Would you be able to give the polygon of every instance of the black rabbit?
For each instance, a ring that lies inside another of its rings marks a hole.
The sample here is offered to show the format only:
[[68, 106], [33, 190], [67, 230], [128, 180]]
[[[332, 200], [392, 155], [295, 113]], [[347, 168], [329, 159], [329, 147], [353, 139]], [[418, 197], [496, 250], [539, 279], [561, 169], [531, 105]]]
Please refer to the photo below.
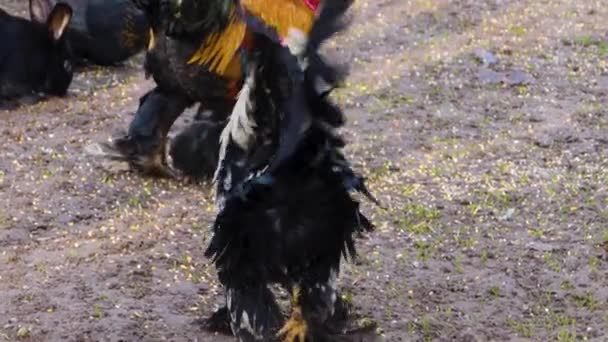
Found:
[[69, 4], [74, 9], [74, 17], [67, 30], [66, 37], [72, 48], [74, 56], [81, 62], [85, 59], [92, 63], [100, 65], [113, 65], [121, 62], [144, 50], [148, 42], [150, 27], [145, 13], [139, 9], [129, 0], [44, 0], [50, 7], [60, 2]]
[[0, 104], [4, 101], [26, 97], [39, 93], [61, 96], [66, 94], [73, 77], [72, 59], [71, 50], [64, 38], [64, 34], [72, 16], [72, 8], [66, 4], [58, 4], [51, 9], [44, 0], [30, 0], [30, 10], [32, 21], [10, 15], [4, 11], [0, 9], [0, 40], [2, 44], [0, 51]]

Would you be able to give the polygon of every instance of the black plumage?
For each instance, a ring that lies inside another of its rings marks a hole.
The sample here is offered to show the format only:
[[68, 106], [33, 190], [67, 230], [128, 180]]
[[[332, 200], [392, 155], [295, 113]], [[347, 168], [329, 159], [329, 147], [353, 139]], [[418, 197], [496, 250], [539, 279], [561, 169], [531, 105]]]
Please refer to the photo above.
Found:
[[[333, 341], [325, 323], [333, 316], [337, 298], [336, 280], [342, 258], [356, 255], [355, 238], [359, 233], [372, 230], [372, 224], [360, 211], [358, 202], [351, 195], [354, 190], [370, 196], [361, 177], [353, 171], [341, 151], [345, 143], [336, 131], [344, 122], [343, 112], [326, 96], [342, 79], [344, 69], [329, 65], [318, 52], [321, 43], [342, 27], [342, 18], [351, 0], [325, 1], [310, 36], [305, 54], [296, 57], [284, 47], [262, 35], [256, 35], [256, 51], [248, 55], [249, 66], [245, 84], [221, 139], [220, 161], [216, 175], [220, 210], [213, 227], [214, 234], [206, 253], [215, 262], [221, 283], [226, 287], [226, 299], [233, 333], [242, 341], [269, 341], [279, 337], [287, 341]], [[293, 293], [291, 317], [286, 323], [275, 319], [280, 315], [268, 287], [272, 283], [279, 283]]]
[[172, 158], [174, 167], [189, 175], [198, 179], [211, 179], [218, 162], [218, 151], [220, 134], [225, 125], [224, 121], [217, 121], [206, 119], [199, 119], [188, 126], [177, 136], [172, 140], [169, 153]]

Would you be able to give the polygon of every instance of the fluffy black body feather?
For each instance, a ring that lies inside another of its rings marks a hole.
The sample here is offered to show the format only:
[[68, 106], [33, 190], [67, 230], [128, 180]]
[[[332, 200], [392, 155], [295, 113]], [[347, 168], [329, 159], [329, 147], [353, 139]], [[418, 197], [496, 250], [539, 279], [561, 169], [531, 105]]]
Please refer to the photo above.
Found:
[[205, 37], [201, 36], [197, 39], [189, 39], [183, 38], [177, 39], [167, 36], [167, 25], [169, 24], [157, 8], [147, 8], [146, 13], [150, 16], [154, 16], [150, 20], [153, 26], [155, 45], [146, 53], [145, 68], [146, 72], [151, 75], [160, 88], [169, 92], [178, 92], [187, 96], [191, 102], [217, 102], [224, 103], [227, 97], [228, 85], [226, 80], [218, 75], [209, 71], [204, 65], [194, 64], [188, 64], [189, 59], [200, 47]]
[[[279, 312], [267, 287], [271, 283], [278, 283], [296, 293], [292, 318], [298, 320], [301, 334], [311, 341], [334, 341], [325, 326], [333, 314], [337, 299], [336, 279], [342, 257], [355, 256], [355, 238], [359, 233], [371, 230], [372, 225], [359, 209], [359, 204], [350, 193], [358, 190], [368, 194], [361, 177], [354, 173], [341, 152], [344, 142], [335, 131], [345, 122], [342, 111], [326, 97], [340, 80], [344, 70], [330, 65], [317, 53], [322, 42], [343, 27], [341, 20], [351, 0], [326, 1], [310, 38], [306, 56], [309, 63], [303, 74], [303, 80], [295, 79], [293, 56], [288, 55], [285, 48], [262, 36], [256, 38], [257, 53], [250, 56], [250, 65], [245, 86], [223, 134], [217, 178], [220, 210], [213, 227], [214, 234], [206, 253], [215, 263], [222, 283], [226, 288], [227, 305], [233, 332], [241, 341], [275, 341], [281, 324], [277, 319]], [[295, 341], [292, 327], [288, 323], [281, 332], [288, 341]]]
[[219, 141], [220, 135], [225, 125], [225, 121], [201, 120], [197, 120], [187, 127], [176, 137], [172, 141], [169, 153], [172, 157], [174, 166], [186, 174], [199, 179], [211, 179], [218, 162], [218, 157]]
[[231, 18], [234, 14], [231, 11], [231, 5], [234, 0], [208, 0], [204, 1], [192, 0], [160, 0], [165, 2], [166, 11], [174, 18], [179, 18], [179, 20], [172, 20], [170, 24], [169, 31], [173, 36], [190, 37], [195, 40], [205, 37], [212, 33], [222, 31], [229, 23]]

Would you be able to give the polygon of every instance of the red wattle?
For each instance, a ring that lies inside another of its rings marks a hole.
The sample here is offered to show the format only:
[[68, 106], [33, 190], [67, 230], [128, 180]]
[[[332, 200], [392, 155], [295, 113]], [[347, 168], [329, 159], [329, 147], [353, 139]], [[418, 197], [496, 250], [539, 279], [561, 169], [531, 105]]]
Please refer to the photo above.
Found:
[[304, 0], [305, 3], [311, 10], [316, 11], [319, 6], [320, 0]]

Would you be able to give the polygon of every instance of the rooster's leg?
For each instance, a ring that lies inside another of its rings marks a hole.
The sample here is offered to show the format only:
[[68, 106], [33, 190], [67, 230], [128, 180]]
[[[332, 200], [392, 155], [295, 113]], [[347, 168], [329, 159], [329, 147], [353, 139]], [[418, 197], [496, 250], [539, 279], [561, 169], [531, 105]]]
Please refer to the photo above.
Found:
[[291, 308], [291, 316], [278, 333], [283, 342], [305, 342], [308, 335], [308, 326], [303, 315], [301, 287], [295, 286], [292, 291]]
[[172, 125], [179, 116], [191, 103], [187, 97], [174, 94], [168, 94], [157, 88], [144, 95], [141, 99], [139, 107], [129, 127], [128, 134], [113, 141], [113, 143], [105, 148], [121, 156], [133, 166], [145, 173], [161, 176], [168, 176], [172, 174], [166, 164], [166, 153], [167, 135]]
[[[338, 295], [335, 284], [338, 272], [336, 267], [328, 267], [324, 266], [309, 273], [300, 284], [293, 287], [291, 307], [291, 316], [280, 331], [279, 336], [285, 342], [304, 342], [308, 340], [322, 340], [330, 331], [326, 325], [333, 323], [336, 313], [336, 307], [339, 307], [337, 299]], [[337, 313], [340, 315], [344, 313]]]

